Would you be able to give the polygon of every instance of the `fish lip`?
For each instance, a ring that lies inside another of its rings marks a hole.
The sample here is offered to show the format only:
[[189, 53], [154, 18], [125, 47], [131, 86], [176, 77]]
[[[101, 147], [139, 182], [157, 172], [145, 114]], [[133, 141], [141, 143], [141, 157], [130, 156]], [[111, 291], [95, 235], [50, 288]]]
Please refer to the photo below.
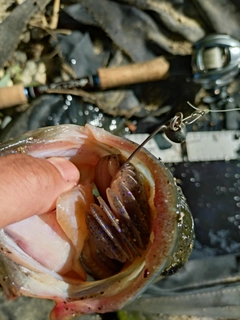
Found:
[[[120, 308], [142, 293], [164, 270], [169, 264], [170, 259], [176, 249], [178, 237], [180, 230], [178, 226], [179, 215], [182, 207], [178, 190], [175, 182], [171, 174], [166, 168], [162, 161], [157, 159], [145, 149], [141, 149], [132, 160], [135, 166], [148, 177], [151, 187], [154, 190], [150, 201], [153, 208], [153, 224], [151, 238], [148, 248], [143, 256], [139, 260], [138, 269], [134, 269], [134, 264], [129, 268], [107, 279], [95, 281], [94, 283], [82, 283], [79, 285], [73, 283], [61, 277], [56, 280], [66, 285], [62, 287], [63, 292], [56, 296], [57, 304], [52, 314], [52, 320], [56, 315], [60, 318], [59, 309], [65, 301], [69, 301], [66, 305], [77, 306], [77, 312], [93, 313], [94, 312], [109, 312]], [[84, 127], [80, 127], [73, 125], [69, 125], [59, 126], [58, 130], [63, 129], [63, 135], [69, 131], [75, 133], [71, 135], [79, 135], [79, 139], [75, 137], [75, 146], [82, 139], [94, 138], [99, 144], [104, 143], [105, 147], [108, 152], [116, 153], [120, 150], [123, 155], [127, 157], [135, 150], [137, 144], [126, 139], [114, 136], [102, 129], [97, 128], [88, 124]], [[35, 154], [37, 151], [34, 145], [34, 138], [27, 141], [27, 147], [23, 150], [28, 154]], [[0, 144], [0, 152], [11, 151], [11, 148], [6, 146], [3, 151]], [[33, 136], [32, 132], [25, 139]], [[121, 279], [125, 281], [120, 287]], [[86, 305], [90, 305], [90, 312], [87, 308]], [[55, 130], [48, 128], [48, 132]], [[37, 143], [42, 143], [40, 138]], [[99, 311], [99, 305], [103, 306]], [[161, 187], [164, 185], [166, 190]], [[31, 275], [35, 276], [34, 271]]]

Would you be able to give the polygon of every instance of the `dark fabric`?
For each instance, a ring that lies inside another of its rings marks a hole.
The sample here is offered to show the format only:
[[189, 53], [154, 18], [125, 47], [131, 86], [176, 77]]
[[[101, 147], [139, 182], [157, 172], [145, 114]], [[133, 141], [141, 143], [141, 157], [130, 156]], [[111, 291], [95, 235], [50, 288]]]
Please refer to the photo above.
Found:
[[202, 19], [208, 25], [209, 31], [213, 32], [229, 34], [239, 40], [239, 33], [240, 29], [239, 22], [240, 8], [240, 4], [238, 0], [215, 0], [211, 1], [205, 0], [193, 0], [192, 3], [194, 4]]
[[163, 279], [157, 283], [149, 287], [141, 297], [129, 305], [124, 309], [133, 311], [134, 310], [140, 311], [146, 314], [152, 314], [163, 313], [161, 314], [187, 315], [201, 317], [226, 318], [229, 319], [239, 319], [240, 311], [239, 301], [240, 297], [240, 255], [224, 255], [222, 256], [209, 258], [201, 260], [194, 260], [190, 261], [176, 274], [167, 278]]

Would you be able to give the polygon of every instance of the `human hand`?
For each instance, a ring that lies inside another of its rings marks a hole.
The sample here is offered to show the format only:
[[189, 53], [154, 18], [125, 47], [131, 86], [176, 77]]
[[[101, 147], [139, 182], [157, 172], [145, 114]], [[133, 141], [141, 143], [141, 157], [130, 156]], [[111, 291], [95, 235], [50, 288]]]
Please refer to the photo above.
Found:
[[80, 175], [78, 170], [71, 162], [66, 160], [63, 158], [51, 158], [47, 160], [32, 157], [27, 155], [19, 154], [15, 154], [2, 157], [0, 157], [0, 228], [2, 228], [9, 224], [22, 220], [35, 214], [40, 214], [48, 212], [55, 208], [57, 197], [62, 193], [72, 188], [78, 183]]

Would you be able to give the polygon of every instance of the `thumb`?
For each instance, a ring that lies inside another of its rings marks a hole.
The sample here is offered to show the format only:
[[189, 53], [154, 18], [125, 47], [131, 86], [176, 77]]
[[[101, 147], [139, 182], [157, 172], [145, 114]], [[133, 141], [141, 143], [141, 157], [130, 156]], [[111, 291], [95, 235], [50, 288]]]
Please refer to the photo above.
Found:
[[35, 214], [40, 214], [51, 211], [55, 208], [57, 197], [62, 193], [74, 187], [78, 182], [80, 174], [77, 168], [69, 161], [63, 158], [51, 158], [47, 160], [36, 158], [27, 155], [17, 154], [0, 157], [0, 200], [1, 204], [0, 209], [0, 228], [31, 216]]

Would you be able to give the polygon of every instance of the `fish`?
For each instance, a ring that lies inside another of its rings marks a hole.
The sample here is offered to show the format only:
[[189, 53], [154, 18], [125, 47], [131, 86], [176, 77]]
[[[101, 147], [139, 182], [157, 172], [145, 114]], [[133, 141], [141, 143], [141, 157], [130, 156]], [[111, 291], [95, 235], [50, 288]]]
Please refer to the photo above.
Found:
[[7, 299], [14, 299], [22, 295], [56, 301], [55, 305], [49, 316], [51, 320], [66, 320], [72, 317], [86, 314], [111, 312], [121, 309], [128, 303], [140, 296], [142, 292], [155, 281], [174, 273], [186, 263], [192, 250], [194, 237], [194, 226], [192, 216], [185, 198], [170, 171], [161, 160], [156, 158], [143, 147], [139, 148], [137, 144], [122, 137], [116, 136], [102, 129], [89, 124], [82, 126], [70, 124], [42, 128], [31, 131], [0, 145], [0, 156], [19, 153], [45, 159], [52, 157], [64, 157], [76, 165], [80, 172], [80, 180], [77, 186], [59, 196], [54, 211], [31, 217], [8, 226], [0, 230], [0, 281]]

